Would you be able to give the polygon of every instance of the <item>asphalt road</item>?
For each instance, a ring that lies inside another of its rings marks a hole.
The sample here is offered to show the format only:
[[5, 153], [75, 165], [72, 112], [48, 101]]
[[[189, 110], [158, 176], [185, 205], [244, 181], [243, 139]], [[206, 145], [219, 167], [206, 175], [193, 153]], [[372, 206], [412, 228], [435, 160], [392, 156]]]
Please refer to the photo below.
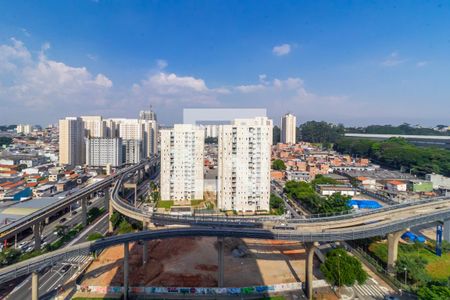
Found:
[[[39, 291], [40, 299], [50, 299], [56, 296], [57, 289], [70, 279], [77, 270], [81, 266], [89, 260], [90, 256], [89, 254], [87, 255], [81, 255], [64, 262], [58, 264], [47, 270], [45, 270], [39, 274]], [[108, 214], [106, 214], [91, 225], [69, 244], [70, 245], [87, 241], [88, 236], [94, 232], [106, 233], [108, 229]], [[12, 291], [5, 299], [9, 299], [13, 300], [18, 299], [31, 299], [31, 276], [29, 276]], [[57, 225], [61, 224], [59, 219], [45, 227], [43, 233], [45, 240], [49, 243], [57, 239], [57, 236], [53, 233]], [[69, 226], [69, 228], [81, 223], [81, 212], [73, 216], [69, 213], [61, 217], [67, 218], [68, 221], [62, 224]], [[87, 208], [89, 209], [95, 206], [99, 207], [103, 207], [103, 198], [96, 198], [91, 200], [93, 204]], [[27, 237], [28, 241], [33, 238]]]

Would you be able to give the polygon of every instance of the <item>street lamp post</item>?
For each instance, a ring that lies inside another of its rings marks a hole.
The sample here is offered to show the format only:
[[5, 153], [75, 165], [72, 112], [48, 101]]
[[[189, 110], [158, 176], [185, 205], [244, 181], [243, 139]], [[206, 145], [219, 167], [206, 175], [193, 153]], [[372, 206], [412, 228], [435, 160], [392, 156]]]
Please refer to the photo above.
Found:
[[405, 278], [404, 282], [405, 280], [405, 285], [407, 285], [407, 269], [408, 268], [404, 267]]

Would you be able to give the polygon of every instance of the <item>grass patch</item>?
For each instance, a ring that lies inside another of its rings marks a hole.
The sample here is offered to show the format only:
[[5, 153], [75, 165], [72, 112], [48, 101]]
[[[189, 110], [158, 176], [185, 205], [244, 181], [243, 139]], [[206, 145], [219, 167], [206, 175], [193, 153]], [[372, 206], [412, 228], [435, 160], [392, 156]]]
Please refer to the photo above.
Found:
[[[426, 270], [431, 279], [436, 280], [445, 280], [450, 277], [450, 252], [443, 253], [441, 257], [437, 256], [435, 253], [424, 247], [423, 248], [415, 249], [415, 246], [410, 244], [405, 244], [399, 243], [399, 249], [398, 253], [399, 257], [406, 256], [420, 256], [427, 260]], [[384, 262], [388, 262], [387, 261], [388, 252], [386, 243], [376, 242], [378, 243], [372, 243], [369, 247], [369, 251], [371, 252], [380, 259]]]
[[203, 202], [205, 201], [202, 199], [198, 199], [196, 200], [191, 200], [190, 202], [192, 207], [193, 206], [197, 206], [199, 205]]
[[161, 200], [157, 202], [156, 207], [159, 208], [169, 209], [174, 205], [174, 201], [172, 200]]

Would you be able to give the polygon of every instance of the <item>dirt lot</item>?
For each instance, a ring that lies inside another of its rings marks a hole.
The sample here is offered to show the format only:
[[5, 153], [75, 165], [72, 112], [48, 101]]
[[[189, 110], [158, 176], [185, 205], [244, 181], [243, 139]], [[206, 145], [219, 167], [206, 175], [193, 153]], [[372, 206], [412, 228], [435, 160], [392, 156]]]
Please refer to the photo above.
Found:
[[[148, 252], [149, 260], [146, 265], [142, 267], [142, 246], [137, 244], [130, 244], [130, 267], [129, 278], [131, 286], [165, 286], [212, 287], [217, 286], [217, 259], [216, 238], [176, 238], [149, 242]], [[305, 253], [303, 247], [300, 243], [267, 240], [239, 239], [226, 238], [225, 243], [224, 259], [225, 267], [225, 286], [235, 287], [304, 281], [304, 263]], [[84, 277], [82, 285], [122, 285], [123, 277], [123, 246], [106, 249], [92, 264]], [[240, 251], [239, 255], [244, 257], [237, 257], [236, 252], [237, 247]], [[235, 255], [231, 255], [233, 250]]]

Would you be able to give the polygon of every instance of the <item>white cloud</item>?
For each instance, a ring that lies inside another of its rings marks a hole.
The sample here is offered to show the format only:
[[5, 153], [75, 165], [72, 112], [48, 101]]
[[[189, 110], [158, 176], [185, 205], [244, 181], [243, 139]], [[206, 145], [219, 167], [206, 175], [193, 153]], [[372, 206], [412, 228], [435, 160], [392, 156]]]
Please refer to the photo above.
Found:
[[93, 61], [97, 61], [98, 59], [98, 57], [96, 55], [88, 53], [86, 56], [88, 56], [86, 57]]
[[30, 37], [31, 35], [26, 28], [20, 28], [20, 30], [26, 37]]
[[399, 56], [399, 53], [396, 51], [394, 51], [386, 58], [381, 62], [382, 66], [387, 67], [393, 67], [401, 64], [407, 61]]
[[51, 110], [59, 107], [67, 109], [67, 113], [74, 109], [81, 108], [86, 109], [87, 104], [91, 107], [105, 104], [106, 94], [113, 84], [109, 78], [102, 74], [93, 75], [84, 67], [75, 67], [47, 58], [45, 51], [50, 48], [50, 43], [44, 43], [37, 57], [33, 56], [23, 43], [13, 38], [10, 45], [0, 45], [0, 87], [0, 103], [4, 106], [6, 102], [12, 102], [16, 106], [25, 105], [27, 110]]
[[424, 67], [428, 65], [430, 63], [427, 61], [420, 61], [416, 63], [416, 66], [420, 68], [420, 67]]
[[189, 76], [179, 76], [173, 73], [158, 72], [150, 75], [139, 83], [133, 85], [132, 90], [133, 96], [144, 103], [149, 102], [153, 104], [158, 104], [166, 106], [177, 104], [191, 105], [192, 104], [213, 105], [217, 104], [217, 96], [221, 94], [225, 94], [229, 91], [225, 88], [211, 89], [206, 85], [205, 80]]
[[235, 87], [236, 90], [242, 93], [252, 93], [262, 91], [266, 89], [267, 87], [266, 85], [262, 84], [254, 84], [252, 85], [240, 85]]
[[162, 59], [158, 59], [156, 62], [158, 69], [162, 69], [161, 70], [166, 68], [168, 65], [167, 61]]
[[281, 44], [283, 45], [274, 46], [272, 50], [273, 54], [277, 56], [281, 56], [289, 54], [291, 51], [291, 45], [287, 44]]

